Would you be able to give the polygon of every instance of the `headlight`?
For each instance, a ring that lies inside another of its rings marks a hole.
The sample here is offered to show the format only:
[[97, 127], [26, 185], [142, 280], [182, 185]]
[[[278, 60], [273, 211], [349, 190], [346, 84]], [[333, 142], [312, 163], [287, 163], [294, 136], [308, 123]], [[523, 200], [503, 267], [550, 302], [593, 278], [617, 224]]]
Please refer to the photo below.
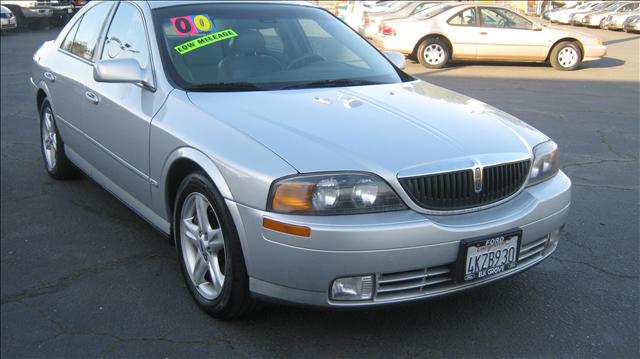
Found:
[[549, 179], [558, 173], [560, 165], [558, 147], [556, 143], [552, 141], [548, 141], [539, 145], [534, 148], [534, 159], [529, 180], [529, 185], [533, 185]]
[[296, 176], [282, 179], [274, 182], [271, 189], [267, 206], [268, 210], [280, 213], [311, 215], [329, 215], [352, 214], [393, 211], [406, 209], [405, 205], [387, 183], [380, 178], [371, 174], [359, 173], [327, 173]]

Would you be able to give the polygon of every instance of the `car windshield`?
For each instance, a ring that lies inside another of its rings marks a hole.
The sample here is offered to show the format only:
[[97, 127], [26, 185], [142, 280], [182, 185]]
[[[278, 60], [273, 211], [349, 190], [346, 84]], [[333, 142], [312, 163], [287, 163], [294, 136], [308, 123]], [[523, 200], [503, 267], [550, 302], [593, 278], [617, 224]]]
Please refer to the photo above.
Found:
[[315, 7], [281, 4], [234, 4], [196, 3], [192, 5], [164, 7], [154, 10], [154, 18], [163, 60], [170, 79], [178, 86], [191, 91], [241, 91], [363, 85], [401, 82], [413, 79], [397, 69], [381, 54], [346, 25], [324, 10]]
[[426, 9], [418, 13], [415, 17], [419, 19], [427, 19], [435, 16], [453, 7], [451, 6], [453, 5], [445, 4], [438, 4], [440, 5], [433, 6]]

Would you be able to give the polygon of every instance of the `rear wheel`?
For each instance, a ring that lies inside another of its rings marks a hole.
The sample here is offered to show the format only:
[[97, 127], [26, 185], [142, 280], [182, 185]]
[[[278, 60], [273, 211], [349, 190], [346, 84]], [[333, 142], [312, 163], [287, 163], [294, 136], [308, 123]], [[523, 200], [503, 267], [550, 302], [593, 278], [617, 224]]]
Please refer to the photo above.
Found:
[[553, 48], [550, 55], [550, 63], [556, 70], [569, 71], [577, 69], [581, 63], [582, 59], [582, 53], [580, 48], [577, 43], [568, 41], [560, 43]]
[[79, 172], [67, 157], [64, 149], [64, 145], [57, 128], [54, 114], [48, 101], [46, 99], [42, 105], [40, 113], [41, 143], [42, 152], [45, 168], [51, 177], [59, 180], [77, 178], [80, 174]]
[[438, 38], [426, 38], [420, 45], [417, 50], [417, 57], [420, 64], [427, 68], [442, 68], [448, 63], [450, 56], [450, 50], [448, 44], [444, 41]]
[[180, 265], [185, 283], [195, 301], [206, 312], [215, 317], [223, 319], [238, 317], [248, 313], [254, 307], [249, 292], [249, 282], [239, 238], [232, 218], [220, 193], [206, 175], [201, 172], [195, 172], [184, 179], [178, 191], [174, 214], [174, 237]]

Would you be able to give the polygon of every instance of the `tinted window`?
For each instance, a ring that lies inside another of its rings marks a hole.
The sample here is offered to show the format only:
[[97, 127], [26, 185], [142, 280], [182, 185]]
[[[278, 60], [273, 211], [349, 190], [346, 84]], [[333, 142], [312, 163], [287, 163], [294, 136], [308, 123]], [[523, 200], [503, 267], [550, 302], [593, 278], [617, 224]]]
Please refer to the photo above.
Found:
[[130, 58], [137, 60], [143, 68], [146, 67], [149, 61], [149, 52], [145, 27], [140, 13], [133, 5], [126, 3], [122, 3], [118, 8], [108, 31], [104, 48], [101, 59]]
[[498, 8], [481, 8], [481, 15], [482, 25], [488, 27], [493, 27], [515, 29], [532, 29], [532, 23], [519, 15], [507, 10]]
[[81, 21], [72, 45], [70, 51], [75, 54], [88, 60], [92, 60], [94, 55], [100, 33], [104, 23], [112, 4], [110, 3], [100, 3], [85, 13]]
[[178, 86], [190, 90], [210, 91], [221, 90], [269, 90], [329, 86], [360, 85], [401, 82], [408, 78], [393, 67], [387, 59], [346, 25], [324, 10], [312, 7], [283, 4], [254, 3], [250, 4], [228, 3], [195, 3], [191, 5], [165, 7], [154, 10], [154, 22], [162, 58], [170, 77]]
[[71, 51], [71, 47], [81, 21], [83, 21], [81, 17], [69, 31], [66, 36], [61, 46], [61, 48], [67, 51]]
[[447, 22], [451, 25], [470, 26], [476, 26], [476, 13], [475, 8], [469, 8], [462, 11], [455, 15]]

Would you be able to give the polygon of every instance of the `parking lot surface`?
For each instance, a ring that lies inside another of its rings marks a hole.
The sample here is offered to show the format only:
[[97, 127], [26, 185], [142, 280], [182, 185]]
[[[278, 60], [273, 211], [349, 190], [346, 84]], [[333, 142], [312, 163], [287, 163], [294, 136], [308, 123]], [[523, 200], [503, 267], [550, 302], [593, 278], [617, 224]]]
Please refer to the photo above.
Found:
[[371, 310], [329, 311], [268, 304], [250, 318], [238, 321], [216, 321], [199, 310], [184, 287], [173, 247], [142, 220], [88, 178], [67, 182], [55, 182], [45, 172], [41, 158], [35, 106], [29, 87], [30, 57], [42, 42], [56, 37], [58, 30], [44, 30], [3, 35], [1, 39], [1, 357], [212, 357], [283, 357], [469, 357], [639, 357], [639, 319], [638, 266], [639, 253], [638, 172], [640, 91], [640, 35], [600, 30], [580, 29], [600, 36], [610, 48], [606, 59], [586, 64], [577, 72], [560, 72], [544, 65], [512, 64], [456, 64], [440, 70], [427, 70], [410, 60], [406, 71], [425, 80], [475, 98], [513, 114], [552, 137], [562, 147], [563, 169], [574, 181], [572, 213], [558, 250], [551, 258], [524, 274], [483, 288], [445, 298]]

